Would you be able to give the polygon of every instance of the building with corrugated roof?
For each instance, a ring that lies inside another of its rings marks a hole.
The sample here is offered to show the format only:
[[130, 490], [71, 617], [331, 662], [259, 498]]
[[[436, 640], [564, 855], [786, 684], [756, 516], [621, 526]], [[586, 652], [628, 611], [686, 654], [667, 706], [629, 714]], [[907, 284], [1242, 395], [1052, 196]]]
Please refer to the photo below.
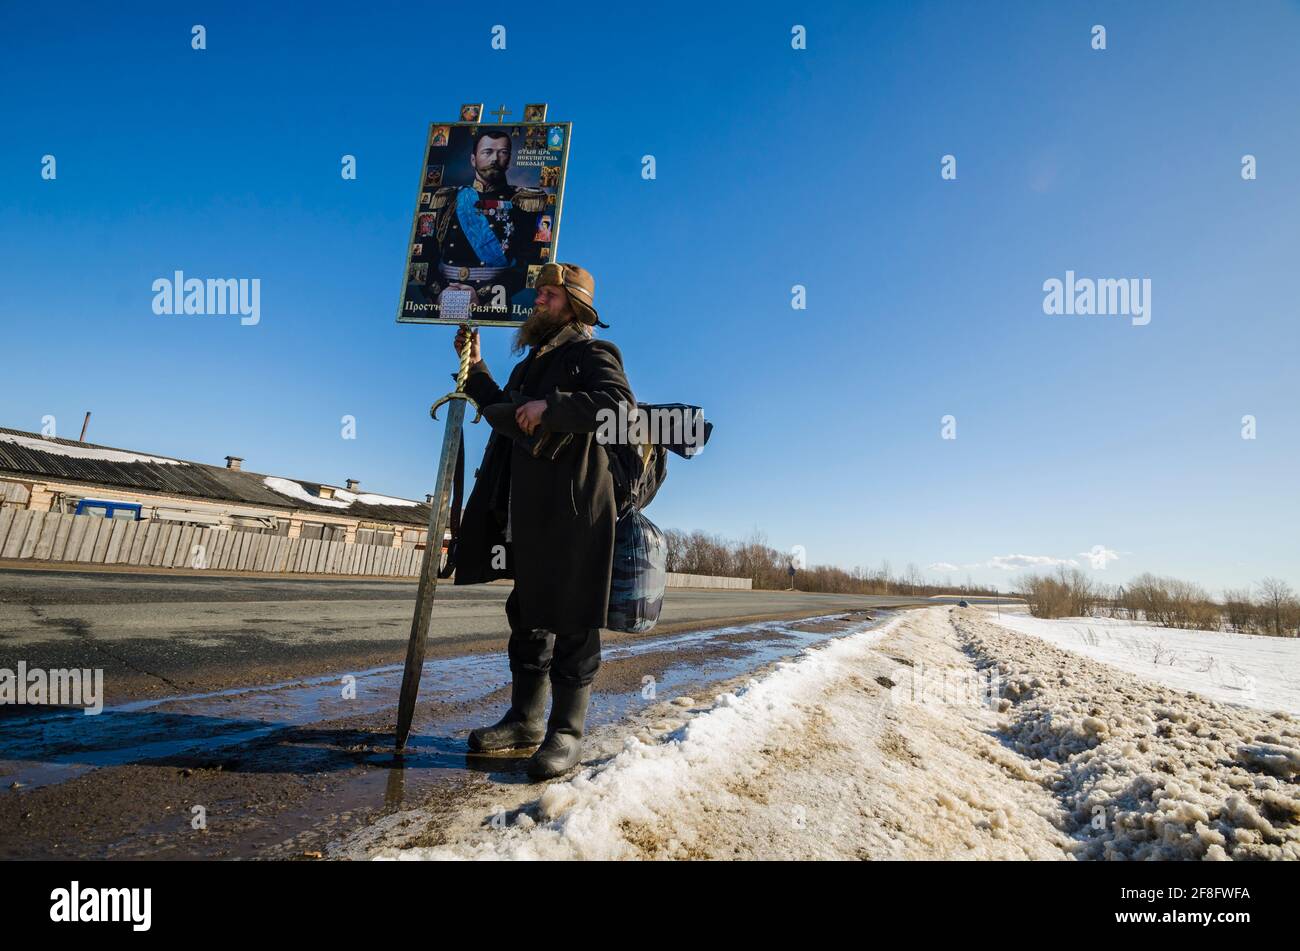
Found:
[[348, 478], [343, 486], [246, 471], [241, 457], [227, 456], [221, 466], [0, 428], [0, 506], [34, 511], [115, 515], [114, 507], [95, 503], [123, 503], [140, 509], [128, 509], [129, 517], [210, 528], [361, 544], [423, 549], [430, 512], [429, 497], [422, 502], [361, 491], [359, 481]]

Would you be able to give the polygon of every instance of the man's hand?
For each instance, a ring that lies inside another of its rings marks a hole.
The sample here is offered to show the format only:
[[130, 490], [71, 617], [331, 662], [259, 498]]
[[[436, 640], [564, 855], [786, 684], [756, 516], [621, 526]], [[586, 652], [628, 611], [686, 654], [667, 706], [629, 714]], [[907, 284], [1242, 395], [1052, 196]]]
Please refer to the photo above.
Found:
[[461, 325], [455, 339], [455, 349], [458, 355], [463, 350], [467, 336], [471, 336], [472, 342], [470, 357], [470, 366], [474, 365], [481, 361], [480, 337], [478, 330], [472, 330], [466, 325]]
[[526, 434], [531, 436], [540, 424], [542, 416], [547, 408], [547, 403], [543, 400], [533, 400], [519, 406], [516, 411], [516, 421], [520, 429]]

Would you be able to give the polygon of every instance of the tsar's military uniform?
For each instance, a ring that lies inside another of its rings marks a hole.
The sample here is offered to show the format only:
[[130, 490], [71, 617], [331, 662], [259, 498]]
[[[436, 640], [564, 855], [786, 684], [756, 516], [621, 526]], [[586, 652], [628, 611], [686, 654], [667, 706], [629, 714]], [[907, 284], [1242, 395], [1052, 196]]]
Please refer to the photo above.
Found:
[[494, 303], [493, 287], [503, 286], [507, 301], [525, 286], [528, 265], [541, 263], [541, 250], [548, 243], [535, 241], [538, 217], [547, 207], [547, 194], [543, 189], [508, 185], [491, 191], [482, 189], [477, 179], [472, 187], [449, 186], [438, 189], [431, 198], [431, 210], [436, 216], [434, 235], [425, 239], [425, 252], [417, 259], [430, 263], [424, 289], [430, 301], [436, 301], [440, 292], [450, 284], [463, 284], [475, 288], [479, 304], [486, 306]]

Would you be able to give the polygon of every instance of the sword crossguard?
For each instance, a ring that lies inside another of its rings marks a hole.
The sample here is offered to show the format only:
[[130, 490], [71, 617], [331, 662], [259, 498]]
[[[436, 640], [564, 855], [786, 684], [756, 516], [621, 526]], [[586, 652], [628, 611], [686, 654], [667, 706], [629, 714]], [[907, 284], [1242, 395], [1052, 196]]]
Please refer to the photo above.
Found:
[[481, 420], [482, 416], [481, 410], [476, 402], [465, 393], [457, 391], [447, 394], [435, 402], [430, 409], [430, 414], [434, 421], [438, 419], [436, 412], [439, 407], [455, 399], [463, 400], [470, 403], [475, 408], [476, 414], [472, 422], [477, 423]]

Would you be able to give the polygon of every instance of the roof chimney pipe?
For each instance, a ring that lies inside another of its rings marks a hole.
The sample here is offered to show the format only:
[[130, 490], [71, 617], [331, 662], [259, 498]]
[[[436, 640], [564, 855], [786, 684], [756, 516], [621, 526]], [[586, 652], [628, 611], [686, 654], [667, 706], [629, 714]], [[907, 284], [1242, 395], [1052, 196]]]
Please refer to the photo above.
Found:
[[353, 479], [346, 479], [346, 486], [348, 492], [356, 492], [359, 488], [359, 480]]
[[242, 467], [243, 458], [234, 456], [225, 456], [226, 468], [233, 471], [240, 471]]

